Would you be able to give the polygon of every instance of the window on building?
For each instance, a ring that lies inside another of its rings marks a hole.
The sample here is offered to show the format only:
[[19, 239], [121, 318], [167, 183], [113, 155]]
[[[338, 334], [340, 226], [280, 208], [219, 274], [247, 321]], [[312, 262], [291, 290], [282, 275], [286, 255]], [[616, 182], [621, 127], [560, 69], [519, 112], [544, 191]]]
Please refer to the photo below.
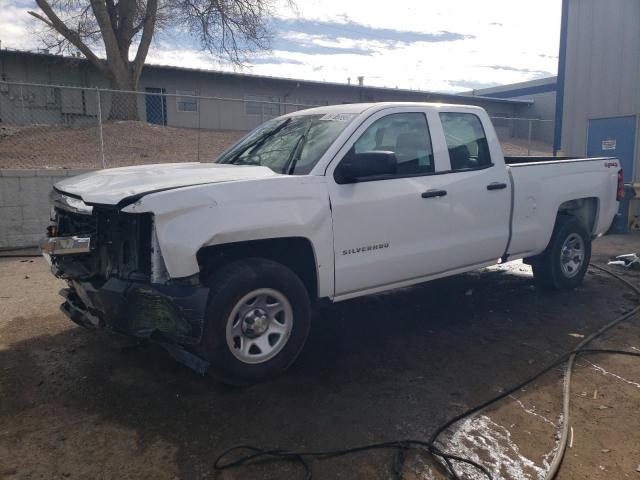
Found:
[[245, 95], [245, 111], [246, 115], [253, 115], [262, 116], [266, 118], [279, 116], [281, 114], [280, 105], [280, 98], [273, 96], [251, 95]]
[[451, 169], [455, 171], [486, 167], [492, 165], [489, 148], [485, 133], [480, 120], [476, 115], [468, 113], [444, 112], [439, 114], [440, 116], [450, 157]]
[[395, 153], [397, 161], [396, 176], [417, 175], [431, 173], [435, 170], [434, 159], [429, 130], [426, 118], [423, 113], [400, 113], [389, 115], [379, 119], [370, 126], [355, 143], [353, 149], [354, 154], [375, 151], [390, 151]]
[[180, 112], [197, 112], [198, 108], [197, 98], [195, 98], [196, 92], [192, 90], [189, 91], [185, 90], [177, 90], [176, 93], [177, 110]]

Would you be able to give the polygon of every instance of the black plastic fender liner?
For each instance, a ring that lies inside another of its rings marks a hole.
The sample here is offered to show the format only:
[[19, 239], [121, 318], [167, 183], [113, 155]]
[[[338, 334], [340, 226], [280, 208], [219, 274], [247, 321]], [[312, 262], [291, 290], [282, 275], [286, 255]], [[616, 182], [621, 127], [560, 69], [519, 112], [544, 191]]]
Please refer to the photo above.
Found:
[[195, 371], [201, 375], [205, 375], [205, 374], [209, 367], [210, 363], [196, 355], [179, 345], [166, 342], [158, 342], [158, 344], [164, 348], [172, 358]]
[[209, 289], [202, 285], [178, 285], [156, 284], [112, 278], [105, 281], [72, 281], [72, 288], [62, 289], [61, 294], [66, 300], [61, 310], [75, 322], [83, 326], [92, 326], [111, 329], [129, 336], [144, 338], [158, 336], [166, 342], [181, 345], [195, 345], [199, 343], [202, 332]]
[[101, 326], [100, 319], [95, 316], [90, 314], [86, 309], [81, 306], [75, 294], [70, 288], [60, 290], [59, 294], [68, 301], [61, 304], [60, 309], [66, 315], [75, 323], [85, 328], [98, 328]]
[[[168, 352], [171, 357], [198, 373], [204, 376], [209, 366], [209, 362], [192, 353], [182, 345], [170, 341], [166, 334], [157, 328], [151, 327], [147, 329], [139, 329], [132, 328], [127, 331], [124, 331], [111, 323], [105, 322], [97, 316], [89, 312], [86, 306], [72, 288], [65, 288], [60, 291], [60, 295], [67, 299], [60, 307], [61, 311], [67, 315], [73, 322], [85, 328], [105, 328], [114, 333], [123, 334], [132, 338], [151, 338]], [[203, 296], [208, 297], [208, 289], [204, 288], [206, 292], [199, 292], [194, 296], [198, 297]], [[158, 333], [163, 340], [155, 338]], [[176, 297], [168, 297], [171, 299], [176, 299]]]

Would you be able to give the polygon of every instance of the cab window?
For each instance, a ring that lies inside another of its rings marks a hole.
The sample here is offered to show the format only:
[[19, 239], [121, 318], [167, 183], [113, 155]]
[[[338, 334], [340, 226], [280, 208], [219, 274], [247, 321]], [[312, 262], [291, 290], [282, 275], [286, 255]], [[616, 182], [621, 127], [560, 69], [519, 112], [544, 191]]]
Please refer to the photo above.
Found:
[[406, 176], [432, 173], [435, 171], [434, 164], [434, 159], [429, 130], [425, 114], [417, 113], [401, 113], [388, 115], [374, 122], [354, 144], [353, 153], [357, 154], [366, 152], [379, 151], [394, 152], [396, 159], [396, 171], [394, 176]]
[[480, 119], [476, 115], [469, 113], [443, 112], [439, 114], [443, 129], [448, 149], [451, 166], [451, 170], [456, 171], [470, 170], [487, 167], [492, 165], [489, 148], [485, 133]]

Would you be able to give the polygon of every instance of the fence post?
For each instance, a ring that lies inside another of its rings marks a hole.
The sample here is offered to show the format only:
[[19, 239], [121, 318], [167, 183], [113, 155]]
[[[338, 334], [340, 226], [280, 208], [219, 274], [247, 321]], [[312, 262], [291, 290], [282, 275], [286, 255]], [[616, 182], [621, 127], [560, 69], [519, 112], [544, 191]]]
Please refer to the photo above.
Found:
[[24, 125], [26, 122], [25, 113], [24, 100], [23, 89], [22, 84], [19, 89], [20, 95], [21, 105], [22, 117], [22, 121]]
[[532, 130], [532, 120], [530, 119], [528, 123], [528, 138], [527, 151], [527, 155], [530, 156], [531, 154], [531, 150]]
[[103, 133], [102, 124], [101, 98], [100, 91], [96, 86], [95, 91], [96, 91], [97, 109], [98, 129], [99, 149], [99, 159], [101, 163], [103, 169], [106, 168], [104, 153]]
[[202, 107], [199, 96], [196, 99], [196, 104], [198, 113], [198, 117], [197, 150], [197, 162], [200, 162], [200, 146], [201, 124], [201, 107]]
[[[166, 102], [167, 98], [166, 89], [162, 88], [160, 91], [161, 103], [160, 101], [161, 113], [161, 118], [162, 124], [163, 126], [167, 126], [167, 120], [166, 122], [167, 117], [166, 110]], [[145, 100], [146, 102], [146, 97]]]

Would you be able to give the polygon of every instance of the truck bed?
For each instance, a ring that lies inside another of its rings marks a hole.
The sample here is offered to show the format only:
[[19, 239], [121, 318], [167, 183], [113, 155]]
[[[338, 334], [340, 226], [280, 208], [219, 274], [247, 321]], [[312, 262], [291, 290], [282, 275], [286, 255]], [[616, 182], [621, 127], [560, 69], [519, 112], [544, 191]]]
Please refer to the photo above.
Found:
[[616, 159], [611, 157], [505, 157], [513, 187], [512, 238], [508, 252], [515, 256], [528, 256], [537, 254], [545, 248], [551, 236], [558, 208], [586, 208], [595, 219], [595, 223], [587, 226], [594, 236], [607, 231], [618, 208], [616, 197], [616, 190], [619, 167]]

